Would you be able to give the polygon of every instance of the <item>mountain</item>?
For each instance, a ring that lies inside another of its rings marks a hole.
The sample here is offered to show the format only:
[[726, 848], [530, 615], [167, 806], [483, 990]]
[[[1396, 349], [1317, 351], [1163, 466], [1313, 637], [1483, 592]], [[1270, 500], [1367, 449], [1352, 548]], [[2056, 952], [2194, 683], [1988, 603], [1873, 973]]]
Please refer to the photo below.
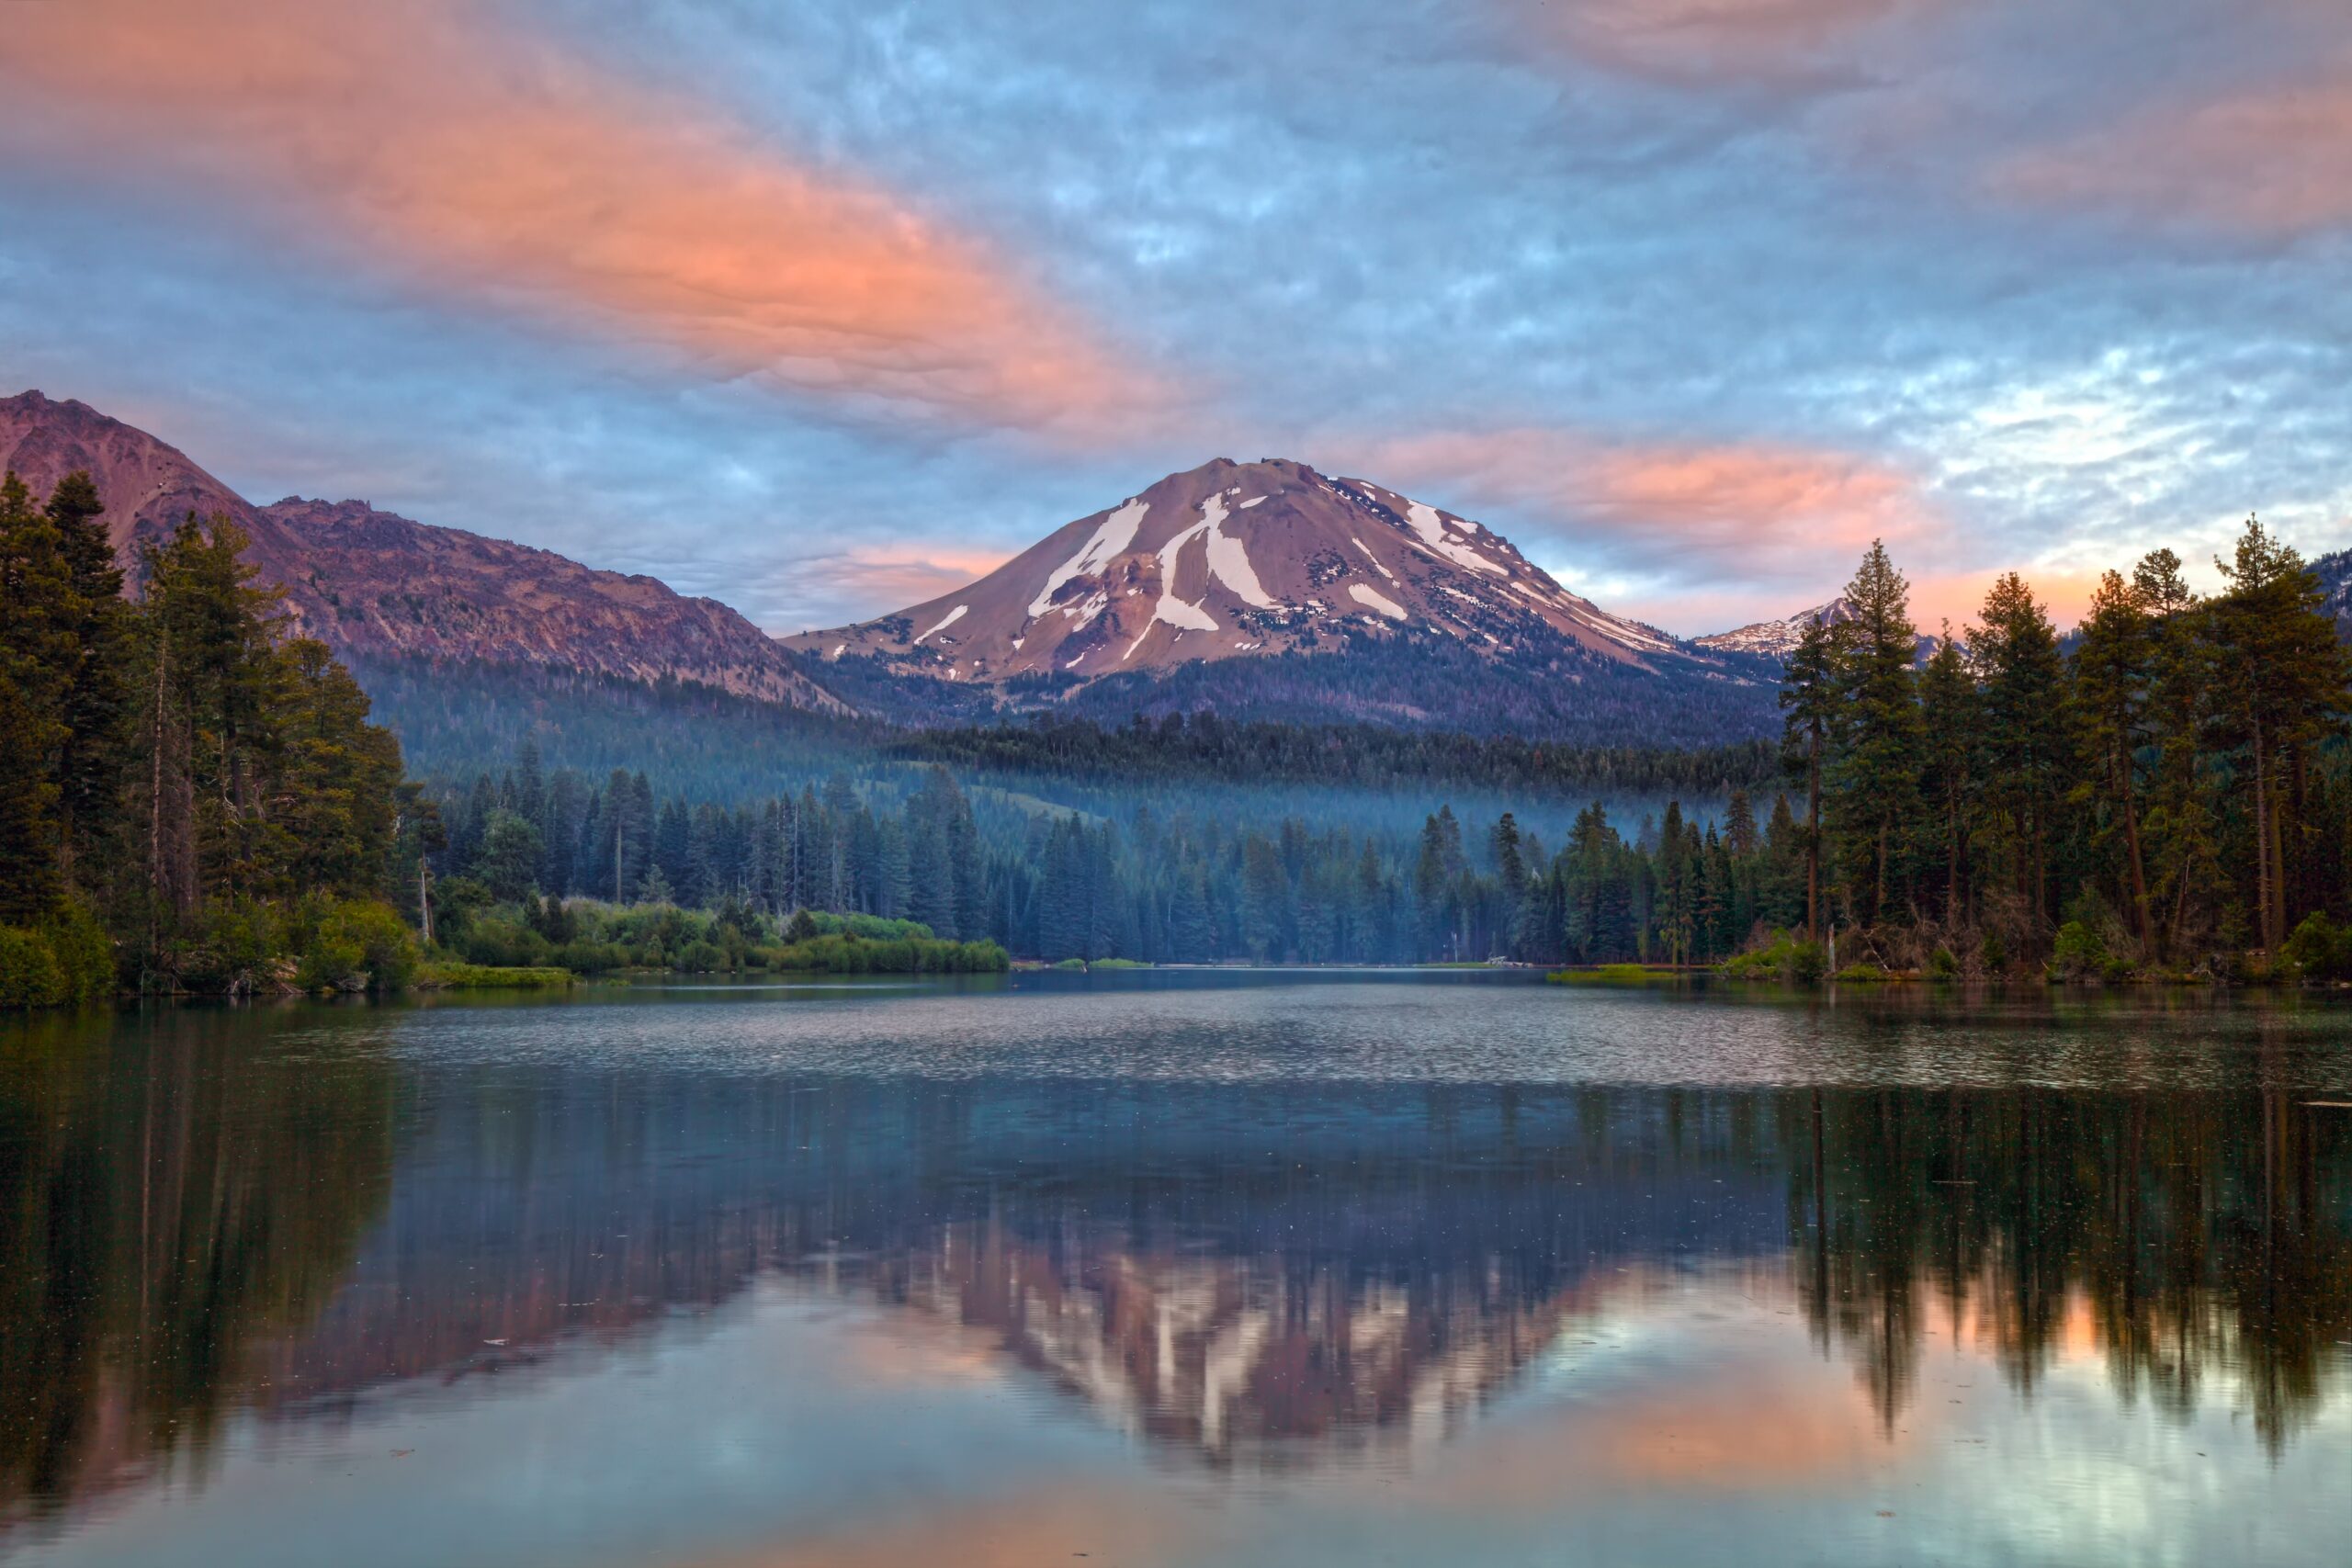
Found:
[[[1769, 660], [1778, 664], [1797, 648], [1807, 626], [1814, 625], [1838, 626], [1854, 620], [1856, 612], [1850, 601], [1842, 595], [1829, 602], [1781, 619], [1750, 624], [1733, 630], [1694, 638], [1691, 646], [1717, 653], [1747, 655]], [[1922, 633], [1917, 639], [1917, 658], [1924, 663], [1942, 646], [1939, 636]]]
[[535, 667], [642, 682], [682, 682], [819, 712], [848, 713], [848, 706], [808, 679], [793, 655], [739, 614], [716, 601], [681, 596], [653, 578], [594, 570], [556, 554], [463, 531], [424, 525], [353, 501], [332, 502], [291, 497], [263, 507], [250, 503], [172, 446], [75, 400], [52, 400], [36, 390], [0, 400], [0, 466], [16, 470], [39, 495], [74, 469], [88, 469], [106, 505], [109, 534], [125, 566], [135, 572], [140, 546], [160, 539], [189, 513], [230, 515], [252, 538], [247, 556], [265, 583], [280, 585], [291, 626], [361, 664], [414, 661], [438, 667], [485, 665]]
[[974, 708], [1047, 706], [1102, 718], [1212, 708], [1228, 716], [1318, 722], [1354, 720], [1616, 742], [1700, 743], [1761, 733], [1771, 706], [1764, 671], [1748, 660], [1714, 656], [1575, 594], [1485, 525], [1363, 479], [1328, 477], [1299, 462], [1271, 458], [1243, 465], [1220, 457], [1059, 528], [975, 583], [885, 616], [786, 640], [817, 660], [817, 677], [853, 700], [925, 702], [929, 717], [958, 716], [953, 688], [964, 688]]
[[2333, 618], [2343, 640], [2352, 643], [2352, 550], [2344, 550], [2319, 557], [2311, 563], [2311, 568], [2319, 580], [2323, 593], [2322, 611]]
[[1825, 604], [1815, 606], [1781, 619], [1755, 623], [1729, 631], [1693, 638], [1693, 646], [1715, 651], [1738, 653], [1783, 660], [1799, 645], [1806, 627], [1818, 624], [1837, 625], [1853, 618], [1851, 602], [1841, 596]]
[[1228, 718], [1452, 730], [1592, 745], [1711, 745], [1770, 733], [1777, 673], [1766, 660], [1692, 646], [1573, 593], [1487, 527], [1364, 480], [1329, 478], [1295, 461], [1210, 462], [1063, 527], [968, 588], [870, 622], [779, 642], [718, 602], [681, 596], [652, 578], [597, 570], [548, 551], [402, 518], [359, 501], [249, 502], [175, 447], [81, 403], [28, 392], [0, 400], [0, 459], [40, 493], [77, 468], [91, 471], [125, 566], [189, 513], [225, 513], [244, 528], [261, 581], [279, 586], [292, 628], [324, 640], [350, 663], [418, 756], [442, 758], [438, 741], [492, 724], [503, 733], [594, 732], [602, 745], [674, 750], [698, 718], [664, 729], [649, 702], [746, 702], [729, 720], [764, 730], [779, 709], [915, 725], [984, 723], [1038, 709], [1116, 725], [1135, 716], [1211, 711]]
[[1504, 653], [1525, 642], [1557, 643], [1644, 669], [1689, 657], [1667, 633], [1609, 615], [1563, 588], [1503, 538], [1476, 524], [1362, 480], [1327, 478], [1302, 464], [1274, 458], [1245, 465], [1223, 459], [1167, 478], [1117, 505], [1065, 525], [974, 584], [876, 620], [786, 640], [828, 660], [876, 655], [905, 671], [985, 682], [1069, 673], [1082, 679], [1206, 660], [1326, 649], [1334, 643], [1419, 630]]

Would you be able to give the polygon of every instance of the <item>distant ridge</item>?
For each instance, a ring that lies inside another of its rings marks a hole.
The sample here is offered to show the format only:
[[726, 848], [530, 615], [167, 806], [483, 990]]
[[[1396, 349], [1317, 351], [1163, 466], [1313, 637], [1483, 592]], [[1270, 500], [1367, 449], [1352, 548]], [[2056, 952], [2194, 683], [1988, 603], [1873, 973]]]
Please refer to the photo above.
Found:
[[247, 556], [266, 582], [279, 584], [294, 627], [356, 659], [548, 667], [648, 682], [677, 680], [813, 711], [846, 714], [848, 706], [808, 679], [790, 652], [732, 609], [713, 600], [681, 596], [653, 578], [594, 570], [560, 555], [459, 530], [427, 525], [351, 501], [333, 502], [291, 497], [264, 507], [249, 503], [174, 446], [75, 400], [55, 400], [36, 390], [0, 400], [0, 461], [40, 493], [76, 468], [89, 470], [106, 505], [108, 532], [126, 567], [135, 568], [138, 546], [160, 538], [188, 514], [227, 513], [252, 537]]
[[[1842, 595], [1829, 602], [1777, 620], [1755, 623], [1726, 632], [1694, 638], [1692, 646], [1716, 652], [1740, 654], [1782, 661], [1797, 648], [1807, 627], [1816, 625], [1836, 626], [1850, 622], [1856, 614], [1852, 603]], [[1940, 648], [1942, 639], [1934, 634], [1922, 634], [1918, 637], [1917, 656], [1923, 662]]]

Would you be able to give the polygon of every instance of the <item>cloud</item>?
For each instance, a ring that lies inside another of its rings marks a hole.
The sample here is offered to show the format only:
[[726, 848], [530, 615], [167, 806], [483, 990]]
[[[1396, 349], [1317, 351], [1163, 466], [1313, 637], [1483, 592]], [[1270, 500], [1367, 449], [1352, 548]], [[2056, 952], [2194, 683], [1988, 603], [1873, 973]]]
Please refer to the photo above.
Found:
[[769, 596], [775, 608], [756, 606], [750, 611], [770, 632], [784, 635], [864, 619], [876, 613], [921, 604], [977, 581], [1003, 563], [1015, 551], [976, 548], [942, 541], [913, 539], [892, 543], [853, 546], [841, 551], [796, 558]]
[[414, 0], [363, 7], [302, 0], [110, 0], [105, 4], [12, 5], [0, 38], [0, 151], [145, 187], [189, 192], [266, 216], [277, 243], [317, 244], [458, 301], [573, 323], [686, 363], [707, 377], [760, 378], [867, 413], [910, 413], [969, 428], [1091, 426], [1138, 405], [1145, 378], [1121, 367], [997, 254], [851, 177], [793, 159], [689, 98], [615, 75], [490, 22], [469, 0]]
[[1093, 1555], [1097, 1560], [1139, 1564], [1170, 1561], [1204, 1533], [1200, 1510], [1167, 1497], [1120, 1483], [1072, 1481], [1025, 1487], [997, 1498], [950, 1501], [924, 1509], [902, 1509], [862, 1529], [783, 1541], [714, 1557], [680, 1560], [680, 1568], [911, 1568], [915, 1565], [956, 1565], [959, 1568], [1026, 1568]]
[[[2042, 566], [2022, 566], [2009, 569], [1925, 574], [1911, 577], [1910, 612], [1914, 622], [1922, 631], [1938, 632], [1948, 622], [1956, 636], [1965, 637], [1968, 626], [1981, 620], [1984, 599], [2004, 570], [2018, 570], [2061, 633], [2071, 631], [2084, 617], [2100, 576], [2098, 571]], [[2120, 559], [2115, 568], [2128, 571], [2132, 562]]]
[[1824, 88], [1860, 79], [1854, 51], [1871, 31], [1905, 15], [1938, 7], [1948, 0], [1503, 0], [1510, 16], [1530, 36], [1601, 69], [1684, 87]]
[[1737, 569], [1749, 577], [1811, 578], [1827, 559], [1856, 554], [1876, 536], [1894, 541], [1916, 536], [1934, 520], [1931, 511], [1909, 478], [1878, 459], [1826, 449], [1763, 441], [1629, 442], [1557, 427], [1442, 433], [1380, 443], [1368, 457], [1388, 483], [1421, 487], [1453, 511], [1473, 504], [1509, 507], [1541, 519], [1557, 535], [1600, 547], [1613, 559], [1687, 578]]
[[1988, 188], [2007, 197], [2063, 209], [2094, 207], [2170, 226], [2185, 223], [2268, 241], [2289, 240], [2352, 224], [2352, 66], [2297, 81], [2267, 82], [2183, 105], [2165, 100], [2083, 134], [2018, 154], [1996, 165], [1987, 176]]

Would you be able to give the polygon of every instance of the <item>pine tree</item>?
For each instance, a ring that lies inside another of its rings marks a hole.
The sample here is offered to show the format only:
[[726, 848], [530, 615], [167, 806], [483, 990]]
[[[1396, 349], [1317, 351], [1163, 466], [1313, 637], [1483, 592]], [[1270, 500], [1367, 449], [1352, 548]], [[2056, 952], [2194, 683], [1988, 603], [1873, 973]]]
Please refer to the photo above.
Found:
[[2119, 896], [2135, 938], [2152, 945], [2153, 936], [2139, 812], [2138, 755], [2143, 743], [2154, 630], [2140, 591], [2113, 570], [2106, 572], [2095, 592], [2074, 654], [2074, 681], [2083, 753], [2095, 766], [2083, 782], [2084, 794], [2102, 806], [2102, 836], [2120, 832]]
[[1729, 853], [1736, 859], [1744, 859], [1756, 853], [1758, 846], [1758, 832], [1749, 795], [1744, 787], [1735, 786], [1729, 795], [1723, 829], [1724, 839]]
[[1962, 926], [1966, 905], [1972, 805], [1980, 784], [1977, 764], [1980, 738], [1978, 692], [1947, 624], [1944, 634], [1920, 677], [1923, 748], [1922, 795], [1934, 821], [1934, 834], [1943, 865], [1943, 919], [1948, 929]]
[[2025, 581], [2012, 571], [1997, 579], [1984, 605], [1983, 623], [1969, 632], [1969, 655], [1983, 685], [1982, 716], [1987, 787], [2006, 827], [2013, 880], [2029, 929], [2022, 934], [2038, 943], [2052, 927], [2050, 852], [2058, 831], [2056, 818], [2073, 766], [2068, 677], [2054, 630]]
[[1917, 816], [1922, 734], [1914, 672], [1918, 638], [1907, 610], [1908, 583], [1891, 562], [1882, 542], [1874, 540], [1845, 592], [1853, 614], [1832, 633], [1831, 670], [1838, 698], [1829, 725], [1834, 752], [1826, 778], [1838, 837], [1840, 874], [1849, 880], [1848, 907], [1866, 926], [1888, 919], [1908, 876], [1910, 829]]
[[70, 733], [62, 717], [73, 659], [69, 625], [60, 612], [70, 593], [70, 571], [53, 523], [35, 507], [25, 486], [12, 470], [0, 479], [0, 924], [28, 924], [48, 915], [61, 893], [58, 760]]
[[130, 610], [122, 600], [123, 574], [100, 518], [104, 506], [87, 471], [77, 470], [57, 483], [45, 510], [66, 569], [65, 597], [59, 609], [72, 653], [60, 705], [64, 731], [56, 765], [62, 879], [70, 886], [81, 879], [77, 863], [85, 852], [105, 837], [117, 813], [121, 778], [130, 760], [124, 681], [129, 661]]
[[2273, 539], [2256, 519], [2249, 518], [2231, 562], [2216, 561], [2228, 586], [2210, 607], [2220, 679], [2212, 694], [2221, 734], [2242, 748], [2249, 765], [2246, 791], [2253, 805], [2260, 938], [2267, 951], [2277, 953], [2290, 925], [2282, 849], [2283, 781], [2306, 760], [2307, 750], [2346, 710], [2346, 658], [2331, 621], [2320, 612], [2320, 585], [2293, 549]]
[[2155, 755], [2149, 781], [2146, 829], [2160, 950], [2177, 960], [2203, 930], [2206, 907], [2221, 879], [2214, 818], [2199, 759], [2208, 694], [2213, 684], [2213, 649], [2206, 632], [2208, 611], [2184, 581], [2178, 557], [2166, 548], [2147, 554], [2134, 570], [2133, 585], [2150, 619], [2150, 671], [2146, 717]]
[[1785, 663], [1780, 703], [1783, 712], [1783, 766], [1806, 785], [1806, 814], [1802, 834], [1805, 863], [1804, 908], [1807, 940], [1818, 941], [1821, 933], [1821, 815], [1824, 751], [1838, 706], [1833, 640], [1828, 627], [1818, 618], [1809, 620]]

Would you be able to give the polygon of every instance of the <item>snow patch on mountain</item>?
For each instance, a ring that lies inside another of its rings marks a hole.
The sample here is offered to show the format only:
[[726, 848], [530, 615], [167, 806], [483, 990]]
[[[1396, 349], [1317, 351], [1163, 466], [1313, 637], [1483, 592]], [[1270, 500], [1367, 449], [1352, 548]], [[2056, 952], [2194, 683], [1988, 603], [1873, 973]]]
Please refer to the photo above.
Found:
[[1403, 622], [1408, 618], [1408, 613], [1401, 605], [1368, 586], [1358, 583], [1350, 583], [1348, 592], [1356, 602], [1393, 621]]
[[1202, 503], [1206, 528], [1205, 551], [1211, 575], [1252, 606], [1266, 609], [1279, 608], [1278, 602], [1266, 592], [1250, 563], [1241, 539], [1222, 534], [1222, 525], [1229, 517], [1222, 496], [1213, 496]]
[[928, 629], [912, 639], [914, 645], [920, 645], [931, 637], [944, 630], [964, 617], [968, 610], [968, 605], [957, 604], [948, 612], [946, 615]]
[[1408, 519], [1414, 532], [1427, 547], [1444, 558], [1468, 569], [1491, 575], [1509, 576], [1508, 570], [1468, 547], [1460, 544], [1449, 537], [1445, 521], [1437, 510], [1419, 502], [1408, 502]]
[[1108, 514], [1082, 547], [1074, 556], [1048, 574], [1043, 588], [1027, 608], [1032, 618], [1044, 615], [1060, 588], [1074, 578], [1099, 572], [1130, 547], [1148, 512], [1149, 502], [1136, 498]]

